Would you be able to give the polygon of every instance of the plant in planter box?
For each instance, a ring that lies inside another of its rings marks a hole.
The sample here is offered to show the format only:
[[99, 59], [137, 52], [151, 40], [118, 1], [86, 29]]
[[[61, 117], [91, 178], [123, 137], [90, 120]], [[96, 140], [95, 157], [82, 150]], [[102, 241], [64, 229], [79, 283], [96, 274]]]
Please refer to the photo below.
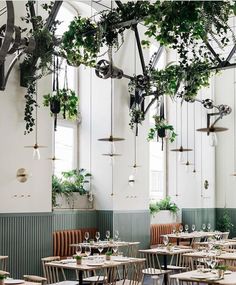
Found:
[[90, 191], [86, 189], [85, 184], [88, 184], [90, 181], [91, 174], [89, 173], [84, 169], [75, 170], [77, 169], [75, 169], [70, 171], [64, 172], [62, 172], [62, 178], [58, 178], [57, 176], [53, 175], [52, 180], [52, 203], [53, 207], [58, 206], [56, 202], [56, 197], [59, 195], [63, 196], [62, 195], [66, 196], [68, 204], [72, 201], [72, 209], [74, 206], [74, 193], [78, 193], [81, 195], [87, 195], [89, 199], [90, 202], [91, 200], [91, 195]]
[[166, 197], [158, 202], [150, 203], [149, 208], [151, 216], [157, 213], [162, 210], [168, 210], [176, 216], [179, 210], [178, 206], [173, 202], [171, 202], [171, 198], [170, 197]]
[[105, 255], [106, 255], [106, 260], [111, 260], [112, 252], [113, 251], [107, 251]]

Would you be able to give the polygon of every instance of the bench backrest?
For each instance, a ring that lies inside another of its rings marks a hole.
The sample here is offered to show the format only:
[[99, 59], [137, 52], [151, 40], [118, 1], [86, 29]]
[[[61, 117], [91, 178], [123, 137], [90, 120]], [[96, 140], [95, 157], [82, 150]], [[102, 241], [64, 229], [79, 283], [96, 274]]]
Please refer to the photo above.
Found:
[[174, 226], [178, 231], [178, 229], [181, 224], [182, 223], [173, 223], [169, 224], [152, 224], [150, 230], [150, 244], [151, 246], [159, 244], [163, 243], [162, 242], [162, 235], [168, 234], [172, 233]]

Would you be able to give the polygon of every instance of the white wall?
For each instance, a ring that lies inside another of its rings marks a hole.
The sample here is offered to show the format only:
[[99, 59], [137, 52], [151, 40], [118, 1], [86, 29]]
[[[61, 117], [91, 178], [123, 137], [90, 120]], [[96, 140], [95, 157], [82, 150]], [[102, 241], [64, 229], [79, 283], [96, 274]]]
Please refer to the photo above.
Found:
[[[1, 201], [0, 212], [4, 213], [19, 212], [46, 212], [51, 211], [51, 161], [47, 159], [51, 156], [51, 119], [48, 110], [42, 107], [38, 111], [39, 120], [38, 125], [38, 134], [39, 144], [49, 146], [44, 149], [40, 149], [41, 157], [41, 161], [35, 161], [32, 159], [33, 149], [24, 148], [25, 145], [32, 145], [35, 143], [34, 134], [24, 135], [25, 124], [24, 119], [24, 109], [25, 103], [24, 96], [26, 93], [26, 89], [21, 87], [19, 81], [19, 61], [11, 73], [7, 86], [5, 91], [0, 91], [0, 118], [1, 140], [0, 155], [1, 159], [0, 170], [0, 185]], [[40, 104], [42, 95], [50, 91], [50, 78], [45, 78], [40, 80], [38, 88], [39, 100]], [[31, 175], [27, 182], [23, 183], [18, 182], [16, 178], [17, 169], [24, 167]], [[23, 25], [20, 19], [21, 13], [25, 14], [24, 5], [24, 1], [14, 2], [16, 14], [16, 24]]]

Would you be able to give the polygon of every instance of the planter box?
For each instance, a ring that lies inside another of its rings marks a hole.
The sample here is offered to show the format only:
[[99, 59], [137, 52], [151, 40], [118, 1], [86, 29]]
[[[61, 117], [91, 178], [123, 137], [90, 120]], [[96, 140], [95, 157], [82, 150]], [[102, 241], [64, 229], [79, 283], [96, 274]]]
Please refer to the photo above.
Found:
[[151, 224], [163, 224], [176, 223], [177, 221], [177, 216], [173, 214], [173, 213], [168, 210], [162, 210], [160, 211], [153, 216], [152, 214], [151, 217]]
[[64, 195], [59, 195], [56, 197], [56, 201], [57, 207], [56, 205], [55, 209], [93, 209], [93, 202], [94, 201], [90, 202], [87, 195], [80, 195], [80, 194], [75, 192], [72, 196], [68, 197], [67, 197]]

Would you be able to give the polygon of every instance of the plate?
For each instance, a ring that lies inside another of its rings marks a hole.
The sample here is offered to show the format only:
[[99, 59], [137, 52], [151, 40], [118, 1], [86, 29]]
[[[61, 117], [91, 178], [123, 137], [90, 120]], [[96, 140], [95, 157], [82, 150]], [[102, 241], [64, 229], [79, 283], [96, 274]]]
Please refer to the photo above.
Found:
[[88, 266], [100, 266], [104, 265], [104, 262], [89, 262], [85, 264]]
[[119, 261], [120, 262], [125, 261], [129, 261], [130, 259], [131, 258], [123, 257], [116, 257], [111, 260], [115, 261]]
[[233, 272], [229, 270], [227, 270], [223, 273], [226, 274], [231, 274]]
[[196, 275], [192, 275], [191, 278], [198, 279], [207, 279], [207, 276], [202, 274], [194, 274]]
[[16, 279], [5, 279], [4, 282], [6, 284], [20, 284], [26, 282], [24, 280]]
[[74, 263], [77, 261], [74, 259], [64, 259], [60, 260], [60, 263], [65, 264], [70, 263]]

